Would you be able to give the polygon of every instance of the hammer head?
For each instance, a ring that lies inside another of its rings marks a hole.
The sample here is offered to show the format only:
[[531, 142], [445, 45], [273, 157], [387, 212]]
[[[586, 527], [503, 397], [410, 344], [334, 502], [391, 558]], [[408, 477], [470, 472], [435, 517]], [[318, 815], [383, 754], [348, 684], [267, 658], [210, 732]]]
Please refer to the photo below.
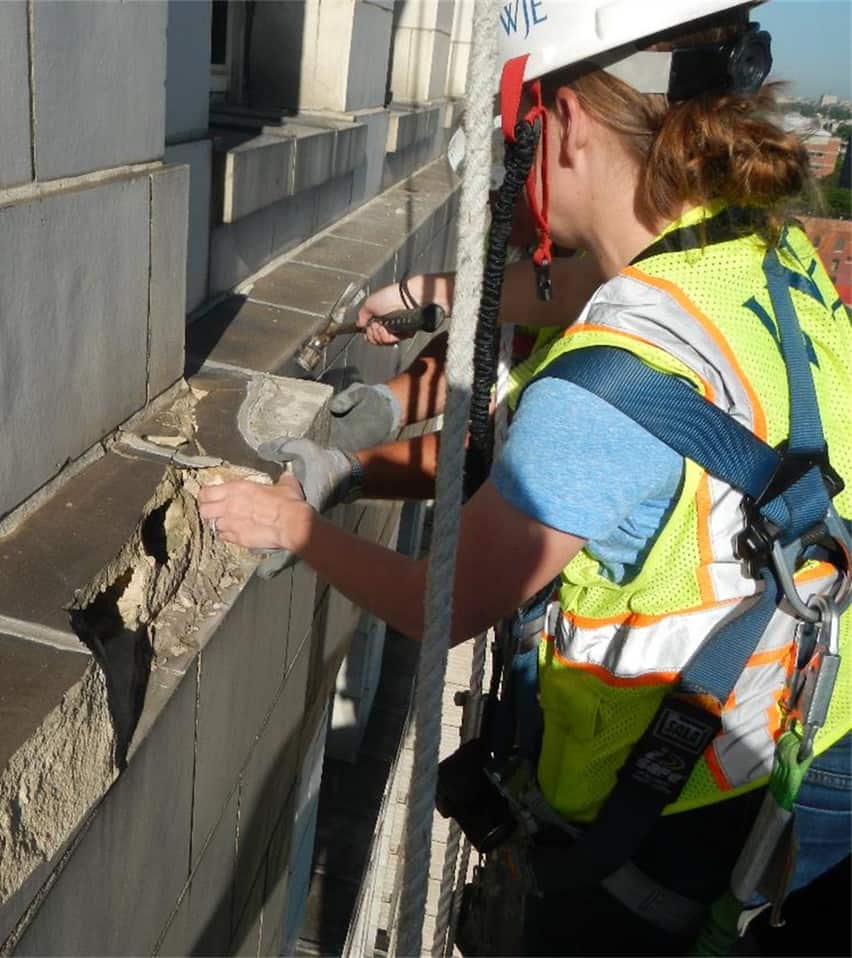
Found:
[[295, 361], [306, 373], [313, 373], [321, 363], [324, 351], [324, 342], [318, 337], [314, 337], [303, 345], [295, 357]]

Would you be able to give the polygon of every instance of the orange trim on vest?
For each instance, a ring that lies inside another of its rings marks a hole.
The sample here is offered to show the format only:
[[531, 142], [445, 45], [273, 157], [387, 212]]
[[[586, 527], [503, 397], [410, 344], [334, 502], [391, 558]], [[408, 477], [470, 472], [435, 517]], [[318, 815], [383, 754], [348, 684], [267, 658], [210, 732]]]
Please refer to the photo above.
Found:
[[731, 784], [724, 772], [715, 751], [713, 743], [705, 750], [704, 759], [713, 778], [718, 788], [722, 791], [727, 791], [732, 788]]
[[580, 628], [592, 629], [612, 625], [622, 625], [640, 628], [652, 626], [664, 620], [679, 615], [686, 615], [706, 611], [712, 608], [728, 606], [738, 604], [744, 597], [739, 596], [721, 600], [715, 600], [695, 606], [657, 615], [629, 612], [622, 615], [603, 618], [593, 618], [562, 610], [561, 614], [570, 622]]
[[686, 295], [677, 285], [670, 281], [647, 274], [632, 266], [627, 266], [620, 273], [662, 290], [672, 296], [678, 304], [694, 317], [714, 341], [731, 365], [749, 399], [752, 409], [755, 434], [765, 441], [767, 433], [766, 416], [756, 394], [736, 358], [729, 344], [718, 329], [710, 320]]

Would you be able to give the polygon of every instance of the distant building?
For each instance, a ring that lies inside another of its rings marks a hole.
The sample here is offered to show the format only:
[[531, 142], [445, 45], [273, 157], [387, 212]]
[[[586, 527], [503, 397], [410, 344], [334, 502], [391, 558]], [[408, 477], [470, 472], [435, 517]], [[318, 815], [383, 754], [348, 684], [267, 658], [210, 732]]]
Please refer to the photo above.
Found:
[[829, 175], [834, 171], [843, 141], [824, 130], [818, 130], [805, 136], [803, 141], [814, 176], [819, 180]]
[[803, 217], [802, 221], [808, 236], [815, 247], [829, 275], [836, 287], [840, 297], [847, 306], [852, 305], [852, 221], [848, 221], [814, 217]]
[[824, 94], [820, 97], [819, 106], [822, 107], [827, 107], [833, 105], [837, 105], [839, 101], [838, 96], [829, 94]]

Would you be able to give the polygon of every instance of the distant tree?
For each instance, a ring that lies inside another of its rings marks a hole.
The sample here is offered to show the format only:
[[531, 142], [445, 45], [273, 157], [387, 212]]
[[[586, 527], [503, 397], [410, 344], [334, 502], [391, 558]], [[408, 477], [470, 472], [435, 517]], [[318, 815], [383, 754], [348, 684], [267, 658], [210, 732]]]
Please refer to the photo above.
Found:
[[802, 115], [808, 117], [813, 117], [817, 115], [818, 111], [817, 107], [815, 105], [807, 103], [800, 104], [798, 112]]
[[839, 123], [834, 132], [835, 135], [848, 144], [852, 135], [852, 123], [849, 122]]
[[836, 104], [828, 107], [826, 112], [828, 117], [833, 119], [844, 120], [852, 118], [852, 111], [847, 107]]
[[843, 187], [835, 186], [831, 186], [824, 189], [823, 193], [826, 210], [826, 214], [831, 218], [848, 219], [852, 218], [852, 190]]

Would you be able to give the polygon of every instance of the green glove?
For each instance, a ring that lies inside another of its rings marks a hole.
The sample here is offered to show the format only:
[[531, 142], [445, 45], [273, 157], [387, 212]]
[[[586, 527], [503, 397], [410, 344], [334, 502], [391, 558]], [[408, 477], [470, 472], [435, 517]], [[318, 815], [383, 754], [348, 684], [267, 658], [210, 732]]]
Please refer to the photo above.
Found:
[[[310, 440], [283, 437], [277, 440], [263, 443], [258, 447], [258, 455], [270, 461], [292, 464], [292, 473], [301, 485], [306, 501], [320, 514], [335, 505], [356, 498], [360, 491], [360, 486], [356, 479], [360, 474], [360, 463], [345, 451], [334, 448], [326, 449]], [[292, 565], [298, 558], [287, 550], [276, 550], [268, 555], [258, 567], [257, 574], [262, 578], [270, 578]]]
[[402, 410], [398, 400], [389, 387], [383, 384], [371, 386], [356, 382], [332, 398], [329, 407], [331, 418], [329, 442], [332, 447], [347, 451], [369, 448], [395, 437], [402, 419]]

